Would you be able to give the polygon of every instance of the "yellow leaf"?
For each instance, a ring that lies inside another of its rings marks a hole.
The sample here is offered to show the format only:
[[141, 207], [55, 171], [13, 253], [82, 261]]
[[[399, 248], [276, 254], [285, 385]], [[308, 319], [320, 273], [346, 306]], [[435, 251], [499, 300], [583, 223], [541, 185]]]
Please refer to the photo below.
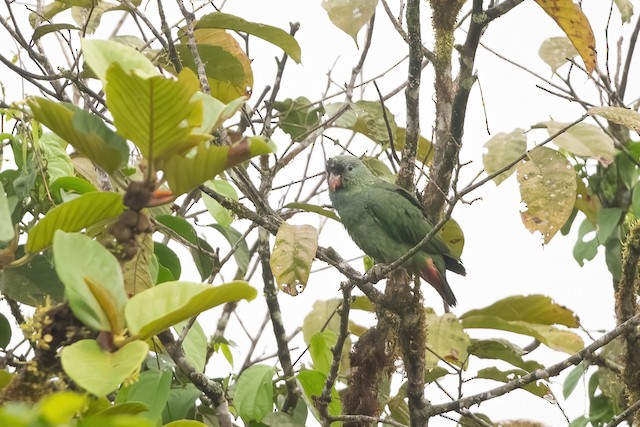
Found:
[[569, 38], [583, 60], [585, 64], [587, 72], [590, 73], [596, 68], [596, 59], [595, 38], [589, 22], [579, 6], [571, 0], [534, 0], [548, 15], [552, 17]]

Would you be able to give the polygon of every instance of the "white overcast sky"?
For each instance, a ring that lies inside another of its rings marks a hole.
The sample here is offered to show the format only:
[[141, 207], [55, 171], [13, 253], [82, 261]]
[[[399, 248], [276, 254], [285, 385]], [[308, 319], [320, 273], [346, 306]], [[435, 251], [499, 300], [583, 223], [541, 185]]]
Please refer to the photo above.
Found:
[[[601, 255], [581, 268], [572, 257], [578, 221], [569, 237], [557, 236], [544, 248], [540, 240], [525, 229], [520, 220], [520, 200], [514, 175], [499, 187], [489, 183], [469, 196], [482, 198], [471, 205], [458, 204], [453, 215], [464, 231], [466, 242], [462, 258], [468, 273], [467, 278], [449, 274], [449, 280], [460, 303], [452, 312], [459, 314], [488, 305], [507, 296], [522, 294], [545, 294], [576, 312], [587, 330], [611, 329], [614, 325], [612, 281]], [[278, 26], [288, 31], [289, 22], [300, 21], [301, 27], [296, 36], [302, 48], [302, 65], [288, 62], [279, 98], [305, 96], [313, 101], [319, 99], [325, 89], [328, 71], [333, 67], [332, 80], [338, 84], [346, 83], [360, 54], [351, 38], [332, 25], [318, 0], [234, 0], [227, 2], [223, 10], [253, 21]], [[541, 82], [480, 48], [475, 66], [482, 85], [489, 126], [492, 133], [509, 132], [518, 127], [525, 129], [538, 122], [550, 119], [569, 122], [584, 114], [580, 107], [554, 97], [536, 88]], [[490, 25], [482, 41], [502, 54], [546, 77], [551, 77], [551, 69], [537, 56], [538, 48], [545, 38], [563, 35], [553, 21], [532, 1], [527, 1]], [[552, 425], [566, 425], [559, 408], [518, 390], [509, 396], [484, 403], [479, 410], [499, 419], [510, 418], [530, 418]], [[280, 295], [285, 325], [292, 332], [316, 300], [340, 297], [338, 287], [341, 277], [330, 269], [313, 275], [305, 292], [296, 298]], [[472, 163], [464, 169], [460, 182], [465, 184], [482, 169], [482, 145], [488, 140], [482, 103], [476, 85], [470, 98], [463, 142], [462, 161]], [[371, 51], [364, 65], [365, 79], [376, 75], [405, 56], [404, 43], [389, 24], [383, 9], [379, 6]], [[254, 42], [250, 52], [255, 77], [254, 98], [274, 79], [274, 57], [282, 55], [279, 50], [265, 43]], [[328, 221], [321, 235], [321, 245], [336, 247], [346, 259], [361, 254], [339, 224]], [[431, 67], [426, 67], [422, 81], [421, 104], [422, 134], [430, 138], [434, 115]], [[586, 0], [582, 4], [592, 22], [598, 42], [602, 42], [609, 2]], [[261, 303], [255, 302], [238, 310], [246, 325], [254, 330], [262, 321]], [[6, 68], [0, 68], [8, 100], [21, 98], [20, 88]], [[583, 414], [585, 399], [577, 391], [564, 406], [571, 419]], [[387, 103], [400, 127], [405, 125], [404, 97], [401, 93]], [[406, 72], [405, 62], [391, 76], [378, 81], [383, 94], [396, 87]], [[559, 361], [567, 355], [549, 350], [537, 350], [532, 357], [547, 364]], [[431, 29], [428, 2], [422, 2], [424, 44], [431, 46]], [[362, 137], [350, 147], [357, 154], [368, 152], [373, 145]], [[465, 388], [466, 394], [491, 388], [498, 383], [477, 381], [478, 385]], [[301, 215], [292, 222], [318, 224], [318, 218], [313, 215]], [[273, 139], [282, 149], [289, 143], [288, 136], [277, 132]], [[528, 136], [530, 146], [546, 138], [546, 134], [539, 131]], [[615, 9], [611, 24], [615, 35], [621, 21]], [[326, 140], [325, 149], [329, 155], [339, 154], [339, 149]], [[430, 426], [452, 426], [452, 421], [436, 418]], [[436, 402], [446, 401], [446, 396], [436, 390], [429, 398]], [[376, 100], [377, 96], [372, 86], [365, 91], [364, 99]], [[257, 348], [270, 347], [270, 329]], [[516, 343], [523, 345], [531, 340], [510, 334]], [[142, 5], [152, 15], [155, 10], [155, 1]], [[176, 21], [179, 12], [169, 9], [169, 22]], [[183, 273], [183, 279], [197, 280], [197, 273]], [[105, 15], [103, 19], [116, 21], [120, 12]], [[489, 337], [497, 334], [472, 331], [473, 336]], [[236, 369], [242, 364], [243, 353], [236, 353]], [[0, 50], [6, 55], [14, 48], [4, 43]], [[592, 93], [591, 85], [585, 76], [581, 84]], [[202, 317], [215, 322], [216, 311]], [[320, 172], [323, 166], [319, 161], [311, 172]], [[290, 167], [291, 176], [299, 176], [295, 165]], [[604, 57], [605, 46], [597, 45], [598, 53]], [[219, 370], [211, 367], [217, 373], [229, 372], [222, 364]], [[436, 294], [428, 290], [427, 300], [433, 300]], [[552, 389], [561, 397], [561, 385]], [[324, 196], [315, 203], [330, 203]], [[237, 340], [241, 347], [245, 341], [240, 336]], [[638, 84], [632, 76], [629, 84]], [[361, 261], [353, 264], [361, 270]], [[313, 268], [323, 267], [317, 261]], [[295, 344], [303, 346], [301, 338]], [[5, 14], [4, 3], [0, 13]]]

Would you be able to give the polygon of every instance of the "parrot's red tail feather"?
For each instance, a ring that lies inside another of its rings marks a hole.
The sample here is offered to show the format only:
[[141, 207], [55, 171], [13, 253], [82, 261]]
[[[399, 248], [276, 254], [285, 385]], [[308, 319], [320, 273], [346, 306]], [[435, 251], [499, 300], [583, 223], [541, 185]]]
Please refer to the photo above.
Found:
[[434, 288], [435, 288], [446, 303], [450, 306], [456, 306], [457, 300], [446, 279], [439, 271], [435, 265], [432, 259], [428, 259], [425, 267], [420, 272], [420, 276]]

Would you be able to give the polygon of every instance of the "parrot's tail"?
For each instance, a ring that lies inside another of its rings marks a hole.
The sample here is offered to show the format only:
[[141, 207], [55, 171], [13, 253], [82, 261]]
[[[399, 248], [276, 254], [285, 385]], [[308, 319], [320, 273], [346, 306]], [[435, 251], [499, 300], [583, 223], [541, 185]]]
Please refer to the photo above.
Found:
[[433, 262], [431, 258], [427, 259], [425, 268], [420, 270], [420, 276], [434, 288], [435, 288], [448, 306], [456, 306], [457, 300], [444, 275], [440, 273], [440, 272]]

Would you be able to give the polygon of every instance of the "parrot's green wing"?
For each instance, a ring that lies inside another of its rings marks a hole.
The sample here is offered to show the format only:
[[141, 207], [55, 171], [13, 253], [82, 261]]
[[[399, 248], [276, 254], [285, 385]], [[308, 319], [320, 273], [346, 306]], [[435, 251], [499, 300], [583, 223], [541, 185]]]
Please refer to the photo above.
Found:
[[[367, 207], [379, 225], [386, 230], [388, 234], [398, 241], [414, 246], [420, 242], [434, 227], [425, 216], [422, 205], [404, 188], [384, 181], [372, 193], [373, 200]], [[457, 261], [457, 259], [437, 233], [422, 249], [426, 252], [432, 254], [439, 254]]]

